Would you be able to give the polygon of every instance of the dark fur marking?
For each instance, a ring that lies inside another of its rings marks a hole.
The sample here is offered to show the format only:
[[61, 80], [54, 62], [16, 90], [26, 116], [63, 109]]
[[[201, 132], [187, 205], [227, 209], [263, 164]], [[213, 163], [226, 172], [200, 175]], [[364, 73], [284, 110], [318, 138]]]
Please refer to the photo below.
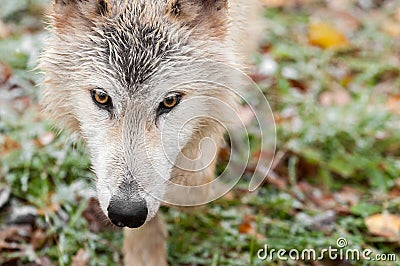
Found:
[[105, 0], [99, 0], [99, 4], [98, 8], [97, 13], [103, 16], [105, 16], [109, 11], [109, 6], [107, 1]]
[[181, 12], [181, 3], [180, 5], [179, 1], [175, 1], [177, 2], [172, 3], [170, 10], [170, 13], [175, 16], [179, 16], [179, 15]]
[[86, 1], [86, 2], [89, 0], [55, 0], [54, 3], [57, 4], [61, 4], [67, 6], [65, 5], [76, 4], [77, 2], [81, 2]]
[[76, 5], [80, 2], [86, 2], [93, 1], [97, 1], [97, 8], [96, 13], [100, 15], [105, 16], [109, 11], [109, 5], [107, 1], [108, 0], [54, 0], [54, 3], [60, 5], [64, 6], [71, 5]]
[[[103, 44], [106, 45], [106, 53], [105, 58], [112, 57], [109, 63], [111, 64], [118, 76], [117, 79], [123, 81], [123, 86], [130, 90], [134, 89], [151, 77], [155, 70], [160, 64], [163, 57], [167, 55], [171, 49], [170, 48], [167, 40], [163, 40], [162, 34], [159, 29], [140, 24], [140, 21], [135, 21], [136, 26], [132, 28], [118, 29], [111, 27], [107, 28], [104, 30], [107, 41]], [[119, 70], [123, 70], [122, 74]]]

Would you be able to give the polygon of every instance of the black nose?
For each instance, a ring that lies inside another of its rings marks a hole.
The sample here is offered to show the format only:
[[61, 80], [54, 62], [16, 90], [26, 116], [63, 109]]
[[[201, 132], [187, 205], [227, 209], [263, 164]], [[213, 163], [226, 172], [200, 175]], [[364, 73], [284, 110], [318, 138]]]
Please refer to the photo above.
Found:
[[135, 201], [131, 200], [126, 200], [112, 197], [110, 203], [108, 207], [108, 216], [112, 223], [117, 226], [120, 227], [138, 228], [144, 224], [146, 220], [148, 212], [146, 201], [144, 199], [140, 200], [135, 199]]

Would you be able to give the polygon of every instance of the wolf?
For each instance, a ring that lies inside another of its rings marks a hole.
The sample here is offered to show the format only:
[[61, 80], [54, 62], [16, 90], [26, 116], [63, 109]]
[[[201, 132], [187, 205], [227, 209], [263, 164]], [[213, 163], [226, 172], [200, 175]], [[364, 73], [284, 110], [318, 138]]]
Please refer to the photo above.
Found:
[[[161, 215], [158, 211], [161, 204], [192, 206], [211, 195], [207, 188], [194, 190], [186, 189], [191, 186], [201, 186], [213, 180], [218, 149], [225, 131], [224, 123], [229, 123], [230, 114], [217, 103], [227, 104], [233, 111], [238, 103], [238, 96], [220, 83], [235, 84], [235, 77], [230, 68], [244, 69], [248, 62], [248, 55], [256, 50], [260, 29], [258, 19], [261, 6], [257, 0], [53, 0], [49, 12], [49, 34], [39, 63], [44, 75], [41, 103], [44, 111], [50, 119], [69, 132], [76, 132], [86, 144], [96, 177], [96, 189], [101, 209], [114, 225], [125, 228], [123, 252], [125, 265], [167, 265], [166, 244], [167, 232]], [[212, 145], [204, 145], [203, 139], [211, 140]], [[177, 189], [177, 185], [184, 186], [184, 190]]]

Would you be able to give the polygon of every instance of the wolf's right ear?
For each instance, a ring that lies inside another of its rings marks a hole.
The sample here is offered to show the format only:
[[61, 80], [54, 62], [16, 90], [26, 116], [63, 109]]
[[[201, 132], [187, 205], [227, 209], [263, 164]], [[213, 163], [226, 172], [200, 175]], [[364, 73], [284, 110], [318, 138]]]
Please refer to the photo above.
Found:
[[53, 26], [57, 29], [63, 29], [71, 27], [75, 28], [81, 26], [88, 25], [92, 22], [101, 17], [106, 16], [110, 13], [111, 9], [111, 5], [109, 0], [53, 0], [51, 13], [50, 15], [52, 22]]

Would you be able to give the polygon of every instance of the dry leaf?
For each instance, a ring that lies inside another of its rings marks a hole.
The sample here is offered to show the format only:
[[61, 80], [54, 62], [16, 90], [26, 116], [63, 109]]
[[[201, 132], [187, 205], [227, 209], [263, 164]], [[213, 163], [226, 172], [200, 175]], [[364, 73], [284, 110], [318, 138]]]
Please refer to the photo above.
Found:
[[398, 237], [400, 237], [400, 216], [396, 215], [386, 214], [376, 214], [365, 219], [365, 223], [367, 227], [369, 232], [372, 234], [389, 238]]
[[324, 92], [320, 95], [320, 99], [319, 99], [322, 106], [328, 107], [333, 105], [342, 106], [346, 105], [351, 102], [351, 97], [347, 91], [343, 90], [335, 90], [333, 91], [328, 91]]
[[59, 203], [57, 202], [53, 202], [53, 198], [54, 194], [53, 192], [46, 194], [46, 206], [37, 210], [37, 214], [41, 216], [45, 216], [51, 213], [54, 213], [58, 211], [61, 207]]
[[4, 63], [0, 62], [0, 85], [6, 83], [10, 78], [12, 74], [12, 70], [9, 66]]
[[348, 186], [344, 186], [340, 192], [334, 193], [334, 197], [337, 204], [342, 205], [354, 206], [358, 204], [360, 200], [360, 192], [353, 188]]
[[0, 143], [0, 156], [3, 156], [13, 151], [17, 150], [21, 148], [21, 146], [20, 144], [9, 137], [8, 136], [4, 136], [2, 141]]
[[34, 231], [31, 237], [31, 244], [35, 251], [36, 250], [40, 250], [43, 246], [45, 243], [47, 239], [46, 235], [44, 231], [40, 229], [38, 229]]
[[80, 249], [74, 257], [72, 261], [72, 262], [71, 266], [85, 266], [89, 264], [89, 255], [84, 249]]
[[394, 96], [390, 96], [388, 100], [387, 105], [388, 110], [394, 114], [400, 114], [400, 95], [392, 95]]
[[341, 32], [331, 25], [327, 23], [321, 22], [316, 23], [309, 24], [309, 43], [312, 45], [318, 46], [325, 49], [333, 49], [347, 47], [348, 45], [348, 40]]
[[265, 239], [265, 236], [259, 233], [257, 233], [256, 224], [256, 219], [254, 216], [247, 214], [245, 214], [242, 222], [239, 226], [238, 229], [239, 233], [244, 234], [251, 235], [260, 240], [261, 239]]

